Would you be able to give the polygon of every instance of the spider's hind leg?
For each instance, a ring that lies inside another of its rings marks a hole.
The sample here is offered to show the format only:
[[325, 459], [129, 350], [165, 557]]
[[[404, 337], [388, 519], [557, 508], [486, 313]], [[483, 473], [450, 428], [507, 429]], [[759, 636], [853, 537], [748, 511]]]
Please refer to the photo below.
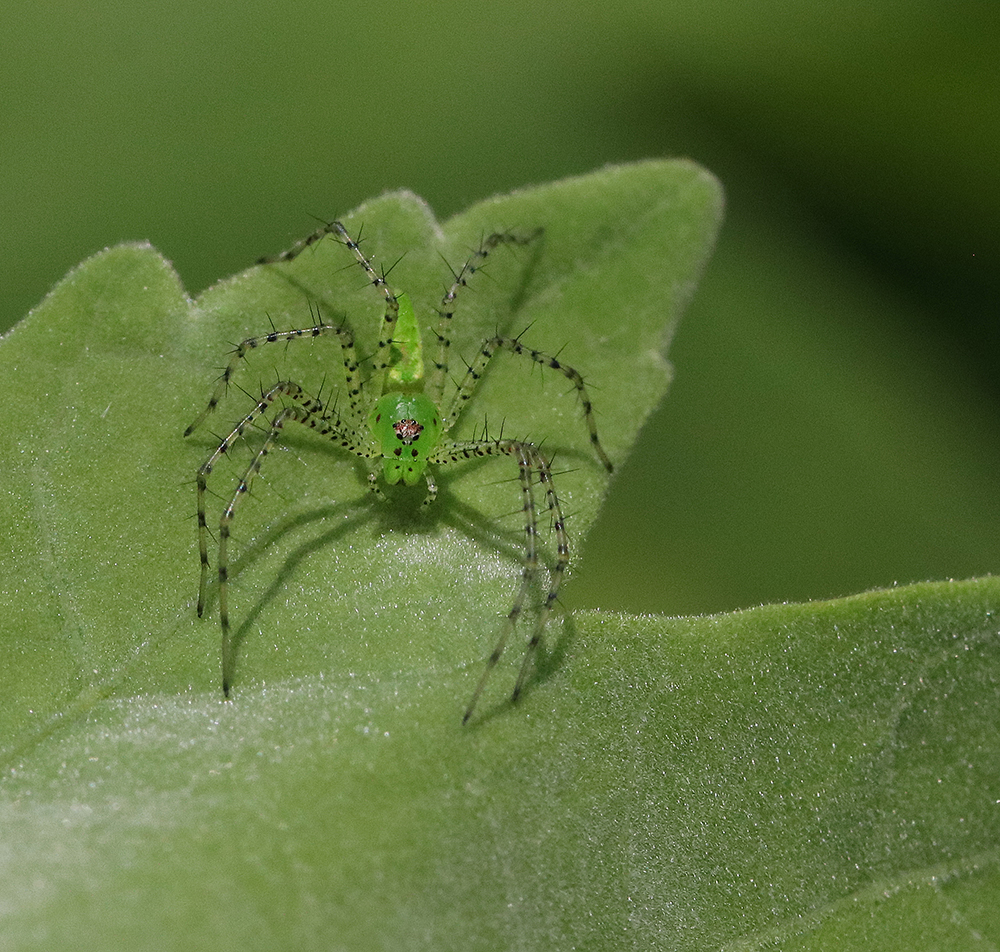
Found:
[[613, 465], [599, 440], [593, 408], [583, 377], [576, 369], [564, 363], [557, 358], [524, 345], [519, 338], [497, 336], [483, 342], [479, 353], [470, 366], [454, 397], [445, 417], [445, 430], [449, 430], [459, 418], [467, 403], [475, 394], [487, 367], [499, 348], [527, 358], [542, 366], [560, 372], [572, 383], [577, 392], [592, 448], [608, 472], [613, 472]]
[[258, 259], [258, 265], [292, 261], [308, 248], [328, 235], [352, 252], [358, 265], [366, 272], [370, 284], [383, 295], [385, 303], [385, 310], [378, 336], [378, 342], [372, 363], [372, 371], [368, 383], [372, 401], [382, 395], [385, 389], [385, 377], [391, 363], [392, 346], [399, 314], [399, 303], [395, 294], [387, 282], [385, 273], [380, 273], [360, 248], [361, 238], [355, 240], [340, 221], [330, 221], [279, 255]]
[[352, 333], [347, 326], [329, 324], [323, 321], [318, 310], [313, 315], [317, 321], [312, 327], [281, 331], [273, 331], [267, 334], [245, 339], [231, 352], [230, 358], [217, 382], [206, 407], [185, 430], [183, 435], [187, 437], [202, 424], [209, 415], [214, 411], [225, 395], [232, 380], [248, 354], [267, 344], [280, 343], [289, 344], [294, 341], [333, 335], [339, 339], [342, 350], [345, 379], [354, 425], [361, 419], [362, 385], [361, 376]]
[[455, 303], [461, 289], [467, 287], [473, 275], [483, 267], [483, 263], [496, 248], [503, 245], [528, 245], [542, 233], [543, 228], [538, 228], [524, 235], [508, 232], [496, 232], [485, 237], [459, 270], [453, 272], [453, 282], [446, 292], [438, 309], [439, 321], [435, 334], [437, 354], [429, 380], [428, 391], [434, 401], [440, 406], [443, 400], [445, 385], [448, 375], [451, 340], [451, 324], [455, 309]]

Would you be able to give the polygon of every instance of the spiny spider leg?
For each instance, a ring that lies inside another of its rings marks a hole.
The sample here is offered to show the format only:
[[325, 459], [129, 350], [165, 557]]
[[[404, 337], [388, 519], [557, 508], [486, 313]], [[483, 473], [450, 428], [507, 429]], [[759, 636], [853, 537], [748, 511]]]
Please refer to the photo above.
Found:
[[206, 407], [182, 434], [187, 438], [213, 412], [227, 391], [229, 384], [242, 362], [250, 352], [265, 344], [284, 343], [302, 339], [314, 339], [321, 336], [334, 335], [338, 337], [342, 348], [344, 369], [350, 408], [355, 427], [362, 424], [362, 416], [359, 405], [362, 394], [362, 382], [352, 333], [348, 327], [324, 323], [318, 311], [314, 313], [319, 322], [311, 327], [271, 333], [245, 339], [231, 352], [231, 356], [219, 379]]
[[328, 235], [339, 235], [343, 228], [342, 224], [336, 220], [324, 224], [311, 234], [297, 242], [290, 248], [274, 256], [263, 256], [257, 259], [256, 264], [263, 265], [280, 262], [287, 262], [293, 260], [305, 250]]
[[494, 337], [484, 342], [476, 359], [470, 366], [452, 401], [444, 420], [444, 431], [448, 432], [460, 416], [466, 404], [474, 396], [485, 370], [497, 349], [504, 349], [521, 356], [527, 357], [541, 365], [559, 371], [572, 382], [579, 396], [591, 445], [608, 472], [613, 472], [613, 466], [599, 440], [592, 405], [581, 374], [572, 367], [563, 363], [556, 358], [523, 345], [518, 338]]
[[433, 371], [429, 379], [427, 390], [434, 402], [440, 406], [443, 402], [445, 384], [447, 379], [451, 341], [451, 321], [454, 315], [455, 301], [460, 289], [468, 286], [469, 279], [482, 268], [482, 264], [496, 247], [507, 244], [526, 245], [533, 241], [542, 233], [543, 229], [539, 228], [524, 236], [506, 232], [495, 232], [486, 237], [454, 276], [454, 281], [443, 297], [439, 310], [439, 323], [435, 336], [438, 346], [438, 356], [433, 365]]
[[292, 261], [307, 248], [329, 234], [353, 252], [359, 266], [364, 269], [372, 285], [384, 295], [386, 308], [379, 333], [378, 342], [368, 386], [376, 397], [384, 393], [385, 377], [391, 362], [391, 350], [399, 312], [399, 302], [383, 275], [377, 272], [360, 248], [360, 244], [351, 237], [341, 222], [331, 221], [284, 252], [274, 257], [265, 257], [258, 260], [258, 264]]
[[490, 676], [500, 659], [522, 612], [538, 572], [537, 515], [532, 474], [537, 473], [539, 484], [545, 487], [546, 507], [552, 515], [557, 547], [557, 559], [551, 569], [548, 594], [539, 610], [533, 632], [528, 641], [511, 698], [512, 703], [518, 699], [528, 676], [534, 656], [540, 643], [569, 561], [569, 542], [559, 502], [553, 484], [550, 463], [535, 445], [523, 441], [498, 439], [458, 442], [442, 448], [430, 461], [439, 465], [471, 458], [503, 454], [515, 457], [518, 463], [525, 528], [525, 546], [520, 583], [513, 603], [494, 648], [489, 657], [464, 714], [462, 723], [467, 723]]
[[[267, 438], [256, 454], [240, 481], [231, 500], [224, 510], [220, 519], [218, 550], [219, 607], [222, 639], [222, 683], [224, 696], [228, 698], [235, 668], [235, 659], [232, 646], [228, 604], [228, 545], [232, 524], [238, 504], [249, 493], [253, 480], [287, 420], [305, 421], [301, 414], [309, 414], [305, 408], [293, 405], [283, 409], [273, 418]], [[202, 568], [203, 589], [207, 566], [203, 561]]]
[[[367, 457], [373, 454], [365, 448], [363, 438], [353, 427], [343, 425], [337, 416], [324, 408], [320, 401], [308, 395], [295, 382], [283, 381], [269, 389], [250, 412], [244, 417], [201, 466], [196, 477], [199, 551], [201, 563], [197, 613], [200, 617], [204, 611], [209, 563], [207, 549], [207, 523], [205, 501], [208, 479], [220, 457], [228, 453], [231, 448], [279, 396], [284, 396], [294, 401], [299, 415], [296, 419], [345, 448]], [[258, 453], [257, 465], [251, 464], [237, 490], [235, 498], [248, 490], [253, 477], [260, 468], [265, 453]], [[269, 440], [273, 444], [274, 426], [272, 422]], [[287, 419], [289, 411], [282, 411]]]
[[197, 475], [199, 547], [201, 557], [198, 614], [204, 613], [208, 570], [205, 506], [207, 479], [215, 463], [256, 419], [261, 416], [277, 397], [284, 396], [295, 402], [277, 413], [271, 422], [267, 436], [240, 480], [230, 501], [220, 517], [218, 563], [220, 621], [222, 632], [223, 685], [224, 696], [228, 697], [235, 663], [231, 642], [228, 606], [228, 544], [232, 523], [241, 500], [249, 493], [254, 479], [277, 440], [286, 422], [294, 422], [310, 428], [345, 449], [363, 458], [370, 458], [375, 454], [356, 431], [342, 425], [336, 416], [324, 412], [321, 403], [307, 394], [294, 382], [284, 381], [271, 388], [201, 467]]

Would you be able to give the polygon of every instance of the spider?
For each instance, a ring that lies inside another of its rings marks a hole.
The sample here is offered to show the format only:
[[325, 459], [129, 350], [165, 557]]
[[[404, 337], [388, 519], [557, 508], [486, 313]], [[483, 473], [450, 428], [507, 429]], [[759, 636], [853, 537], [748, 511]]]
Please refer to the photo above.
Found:
[[[263, 345], [334, 336], [342, 351], [344, 386], [339, 403], [324, 403], [291, 380], [281, 380], [263, 392], [256, 405], [234, 427], [197, 471], [197, 528], [200, 565], [198, 616], [204, 613], [209, 572], [208, 531], [205, 500], [209, 478], [216, 464], [250, 428], [265, 423], [266, 435], [220, 516], [218, 538], [218, 596], [222, 641], [222, 685], [225, 698], [230, 698], [236, 661], [229, 614], [229, 541], [236, 512], [287, 423], [308, 427], [346, 451], [369, 462], [369, 485], [375, 496], [383, 496], [379, 484], [413, 486], [423, 480], [427, 488], [423, 506], [431, 505], [438, 493], [433, 468], [477, 457], [508, 456], [517, 463], [524, 525], [524, 547], [519, 586], [496, 643], [465, 710], [462, 723], [467, 722], [522, 613], [539, 568], [536, 485], [544, 489], [544, 507], [549, 512], [556, 541], [556, 559], [549, 569], [549, 587], [527, 645], [510, 699], [516, 702], [522, 691], [570, 558], [568, 534], [554, 485], [550, 461], [535, 444], [524, 440], [490, 436], [456, 441], [449, 436], [497, 351], [505, 350], [563, 374], [576, 389], [592, 449], [609, 474], [614, 468], [599, 440], [592, 406], [581, 374], [555, 357], [527, 347], [519, 337], [494, 336], [484, 341], [460, 383], [450, 381], [448, 369], [450, 330], [457, 296], [494, 250], [503, 245], [528, 245], [542, 230], [523, 235], [497, 231], [484, 239], [454, 277], [441, 303], [435, 336], [437, 353], [429, 377], [425, 378], [420, 332], [409, 296], [395, 292], [339, 221], [330, 222], [277, 257], [259, 259], [258, 265], [291, 260], [328, 235], [346, 248], [385, 304], [373, 357], [359, 361], [350, 325], [326, 323], [317, 309], [314, 326], [270, 333], [246, 339], [235, 348], [204, 409], [183, 433], [187, 438], [217, 407], [246, 356]], [[453, 390], [446, 400], [446, 384]], [[280, 400], [269, 419], [267, 413]]]

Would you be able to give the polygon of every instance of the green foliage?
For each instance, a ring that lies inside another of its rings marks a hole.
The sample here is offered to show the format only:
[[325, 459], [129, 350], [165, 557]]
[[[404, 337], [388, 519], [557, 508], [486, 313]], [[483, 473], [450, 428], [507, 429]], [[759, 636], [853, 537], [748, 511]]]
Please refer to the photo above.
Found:
[[[475, 724], [463, 730], [460, 715], [514, 589], [520, 531], [515, 478], [495, 461], [440, 474], [441, 496], [424, 514], [402, 488], [382, 507], [369, 498], [361, 467], [304, 432], [273, 457], [237, 531], [233, 603], [241, 643], [234, 703], [220, 700], [217, 619], [197, 620], [192, 477], [213, 438], [179, 436], [206, 398], [227, 340], [308, 322], [307, 294], [333, 315], [349, 314], [359, 333], [377, 324], [378, 302], [333, 248], [321, 246], [287, 268], [251, 268], [188, 302], [171, 267], [149, 247], [114, 248], [75, 269], [0, 346], [9, 403], [4, 439], [5, 536], [0, 721], [3, 725], [0, 886], [4, 941], [9, 948], [140, 949], [476, 949], [820, 947], [831, 933], [841, 948], [912, 949], [914, 932], [963, 949], [976, 933], [1000, 942], [985, 896], [996, 895], [1000, 750], [994, 726], [1000, 676], [996, 581], [915, 586], [822, 604], [774, 606], [728, 616], [672, 619], [571, 611], [552, 624], [536, 676], [518, 707], [505, 703], [517, 658], [498, 669]], [[388, 268], [420, 309], [439, 300], [443, 271], [490, 229], [545, 226], [542, 243], [490, 262], [491, 280], [461, 303], [454, 352], [464, 354], [498, 325], [571, 360], [591, 383], [603, 441], [619, 463], [669, 380], [664, 348], [713, 240], [721, 205], [715, 180], [689, 163], [644, 163], [515, 194], [479, 205], [441, 227], [412, 195], [388, 195], [346, 217]], [[565, 384], [511, 359], [497, 362], [467, 421], [541, 440], [554, 458], [577, 553], [607, 483]], [[311, 383], [339, 366], [336, 341], [257, 354], [242, 383], [249, 391], [281, 372]], [[234, 388], [216, 416], [219, 430], [251, 402]], [[244, 461], [218, 479], [228, 489]]]

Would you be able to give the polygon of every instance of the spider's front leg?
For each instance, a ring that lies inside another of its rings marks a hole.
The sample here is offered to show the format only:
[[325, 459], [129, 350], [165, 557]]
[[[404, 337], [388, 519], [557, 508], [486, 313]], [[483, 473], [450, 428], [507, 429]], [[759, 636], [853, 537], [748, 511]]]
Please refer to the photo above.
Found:
[[198, 614], [203, 615], [206, 602], [209, 569], [206, 506], [207, 482], [219, 458], [228, 453], [233, 445], [266, 411], [279, 396], [294, 401], [279, 411], [271, 421], [266, 438], [242, 476], [229, 502], [220, 516], [218, 566], [220, 623], [222, 632], [223, 693], [228, 697], [233, 678], [235, 656], [231, 641], [228, 596], [229, 541], [232, 523], [242, 499], [249, 493], [254, 479], [287, 422], [291, 421], [308, 427], [345, 449], [365, 459], [372, 455], [361, 435], [354, 428], [344, 425], [334, 413], [325, 410], [320, 401], [309, 395], [293, 382], [284, 381], [271, 388], [220, 444], [199, 469], [196, 477], [200, 568]]
[[539, 610], [535, 627], [528, 641], [511, 697], [513, 703], [519, 698], [527, 679], [569, 562], [569, 540], [553, 482], [550, 463], [535, 445], [521, 441], [499, 439], [453, 443], [443, 448], [430, 461], [442, 464], [480, 456], [505, 455], [514, 457], [518, 463], [525, 536], [525, 546], [519, 586], [501, 632], [464, 713], [463, 723], [468, 722], [492, 672], [498, 663], [522, 613], [538, 573], [537, 512], [534, 489], [536, 474], [538, 483], [545, 490], [545, 507], [551, 515], [557, 550], [555, 563], [550, 567], [550, 582], [548, 592]]
[[[254, 478], [260, 470], [264, 460], [277, 440], [285, 422], [291, 420], [301, 423], [306, 422], [309, 411], [302, 406], [292, 405], [281, 410], [273, 419], [267, 437], [239, 482], [233, 496], [220, 517], [218, 558], [219, 606], [222, 637], [222, 685], [225, 698], [229, 697], [235, 666], [235, 656], [232, 645], [228, 603], [228, 549], [231, 527], [238, 505], [249, 492]], [[203, 555], [201, 590], [199, 600], [199, 615], [203, 607], [204, 589], [207, 572], [207, 565]], [[203, 520], [199, 514], [199, 529]], [[203, 506], [199, 501], [199, 513]], [[202, 483], [199, 479], [199, 493]]]
[[[219, 459], [228, 453], [232, 447], [243, 435], [267, 410], [278, 397], [285, 396], [295, 401], [304, 416], [323, 415], [322, 403], [306, 394], [295, 382], [284, 381], [277, 384], [264, 394], [256, 405], [221, 442], [199, 469], [196, 476], [198, 537], [200, 561], [199, 593], [197, 611], [199, 617], [204, 614], [209, 566], [207, 537], [206, 496], [208, 479]], [[260, 452], [240, 483], [237, 495], [247, 492], [254, 476], [259, 469], [263, 457]], [[273, 423], [269, 440], [263, 449], [265, 456], [275, 437]], [[235, 496], [228, 509], [232, 511], [236, 500]]]

